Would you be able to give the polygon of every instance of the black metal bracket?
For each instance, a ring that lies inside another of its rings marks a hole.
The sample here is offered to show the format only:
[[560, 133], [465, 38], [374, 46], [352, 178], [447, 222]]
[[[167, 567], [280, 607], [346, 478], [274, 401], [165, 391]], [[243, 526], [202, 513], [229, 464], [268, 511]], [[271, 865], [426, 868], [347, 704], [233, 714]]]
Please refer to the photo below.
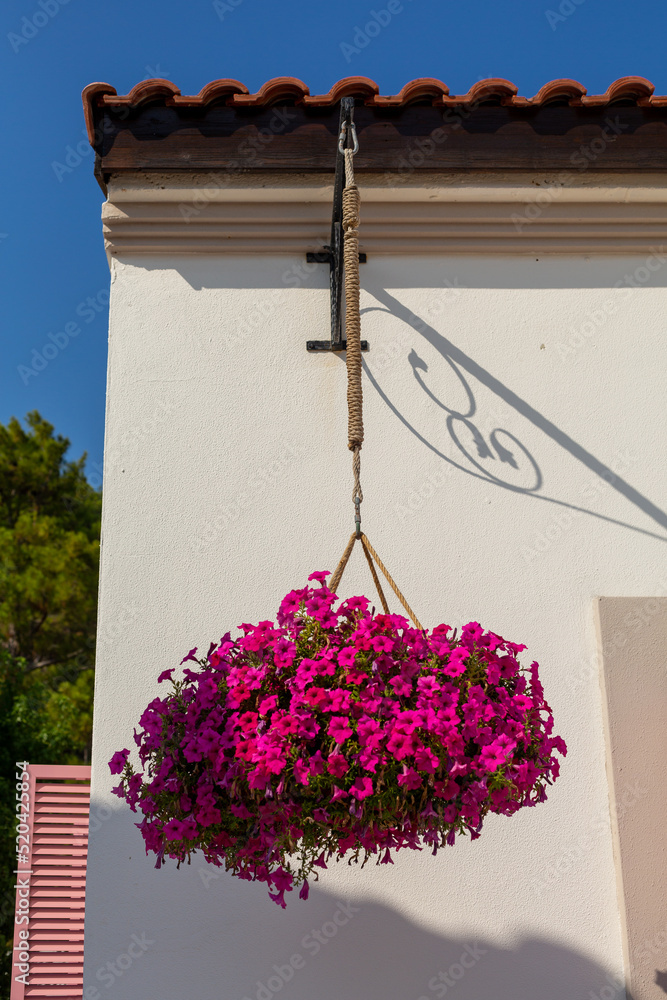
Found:
[[[336, 161], [330, 243], [320, 252], [307, 252], [306, 257], [307, 262], [330, 264], [331, 339], [326, 341], [308, 340], [306, 346], [309, 352], [336, 351], [346, 351], [346, 343], [342, 335], [341, 307], [343, 287], [343, 272], [342, 195], [344, 184], [344, 157], [339, 148], [337, 138], [336, 149]], [[344, 128], [345, 134], [345, 145], [353, 146], [352, 126], [353, 122], [354, 97], [344, 97], [341, 101], [340, 112], [339, 137]], [[359, 253], [359, 263], [365, 263], [367, 258], [365, 253]], [[361, 340], [361, 351], [368, 351], [368, 342]]]

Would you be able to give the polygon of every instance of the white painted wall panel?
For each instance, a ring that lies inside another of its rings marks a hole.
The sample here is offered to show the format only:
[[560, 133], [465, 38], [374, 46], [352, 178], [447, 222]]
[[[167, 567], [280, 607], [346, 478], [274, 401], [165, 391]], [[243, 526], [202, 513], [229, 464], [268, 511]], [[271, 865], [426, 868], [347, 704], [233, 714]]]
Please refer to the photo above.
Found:
[[[144, 705], [157, 693], [156, 676], [198, 642], [202, 647], [234, 625], [273, 616], [282, 595], [316, 569], [333, 570], [353, 526], [350, 458], [347, 450], [344, 359], [306, 353], [305, 340], [328, 336], [328, 277], [323, 266], [301, 280], [299, 257], [168, 257], [113, 260], [100, 620], [92, 799], [114, 812], [90, 837], [86, 924], [86, 1000], [117, 996], [127, 1000], [265, 1000], [279, 992], [296, 1000], [407, 1000], [455, 994], [456, 1000], [572, 1000], [612, 988], [622, 968], [593, 614], [594, 596], [666, 594], [667, 468], [664, 461], [665, 265], [656, 259], [612, 257], [489, 258], [377, 257], [362, 267], [364, 336], [372, 343], [365, 362], [364, 528], [425, 625], [478, 621], [527, 647], [541, 664], [545, 687], [570, 753], [548, 803], [510, 819], [491, 817], [481, 838], [437, 855], [403, 854], [392, 869], [338, 867], [324, 873], [308, 903], [294, 899], [282, 913], [262, 888], [215, 875], [197, 859], [190, 868], [154, 870], [131, 815], [108, 793], [113, 782], [106, 763], [116, 749], [132, 745], [132, 730]], [[356, 552], [344, 579], [344, 593], [372, 592], [366, 564]], [[114, 964], [135, 934], [151, 942], [125, 971]], [[265, 983], [297, 953], [304, 961], [280, 991]], [[310, 934], [326, 925], [337, 930], [316, 949]], [[344, 924], [339, 900], [355, 906]]]

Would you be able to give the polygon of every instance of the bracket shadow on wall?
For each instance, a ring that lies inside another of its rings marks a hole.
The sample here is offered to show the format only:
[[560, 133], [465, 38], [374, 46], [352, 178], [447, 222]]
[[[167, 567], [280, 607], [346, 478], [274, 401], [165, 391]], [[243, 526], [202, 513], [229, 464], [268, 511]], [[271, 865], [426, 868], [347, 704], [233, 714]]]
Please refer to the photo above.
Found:
[[[343, 192], [345, 168], [342, 149], [353, 142], [353, 123], [354, 97], [345, 97], [341, 100], [339, 130], [339, 144], [337, 144], [330, 243], [320, 252], [308, 252], [306, 256], [307, 262], [320, 263], [328, 263], [330, 270], [330, 289], [331, 333], [330, 340], [308, 340], [306, 346], [309, 352], [333, 351], [340, 352], [345, 351], [347, 344], [342, 335], [341, 308], [343, 281], [343, 269], [342, 196]], [[359, 253], [359, 263], [365, 263], [367, 259], [366, 253]], [[361, 340], [361, 351], [368, 351], [368, 342]]]

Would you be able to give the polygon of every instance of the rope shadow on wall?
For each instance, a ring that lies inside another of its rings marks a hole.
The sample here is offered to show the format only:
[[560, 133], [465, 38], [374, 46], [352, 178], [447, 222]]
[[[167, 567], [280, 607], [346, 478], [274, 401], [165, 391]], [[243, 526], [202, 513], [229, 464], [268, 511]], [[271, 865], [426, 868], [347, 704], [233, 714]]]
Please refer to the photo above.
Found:
[[[447, 413], [446, 424], [450, 438], [462, 455], [474, 468], [466, 467], [444, 453], [430, 441], [402, 414], [383, 389], [365, 361], [364, 366], [368, 380], [388, 407], [412, 434], [441, 459], [459, 471], [513, 492], [525, 495], [611, 523], [665, 542], [667, 537], [578, 505], [540, 493], [544, 478], [536, 460], [522, 443], [508, 430], [498, 427], [489, 434], [488, 443], [474, 421], [477, 409], [474, 393], [464, 373], [476, 379], [527, 420], [663, 528], [667, 530], [667, 514], [538, 411], [382, 287], [367, 280], [364, 287], [385, 309], [372, 308], [363, 310], [365, 314], [375, 311], [387, 312], [412, 328], [428, 342], [448, 364], [462, 385], [468, 401], [467, 412], [446, 406], [426, 384], [422, 374], [429, 368], [413, 347], [407, 358], [420, 389], [440, 408]], [[528, 486], [511, 483], [493, 474], [479, 463], [481, 458], [496, 460], [513, 468], [518, 469], [517, 455], [512, 446], [519, 449], [527, 460], [534, 475], [534, 482]], [[464, 445], [455, 428], [457, 422], [467, 428], [476, 449], [476, 455]], [[500, 442], [500, 436], [506, 437], [509, 447]]]

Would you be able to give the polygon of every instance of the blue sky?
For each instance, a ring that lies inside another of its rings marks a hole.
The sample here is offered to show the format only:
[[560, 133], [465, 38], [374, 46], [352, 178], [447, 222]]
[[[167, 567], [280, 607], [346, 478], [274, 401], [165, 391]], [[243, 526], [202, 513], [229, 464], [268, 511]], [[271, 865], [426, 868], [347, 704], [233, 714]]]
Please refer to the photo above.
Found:
[[[313, 93], [324, 92], [345, 75], [366, 75], [376, 80], [382, 93], [396, 93], [405, 82], [422, 75], [440, 78], [455, 92], [465, 92], [476, 80], [490, 76], [508, 77], [529, 97], [553, 77], [573, 77], [595, 94], [619, 76], [635, 74], [646, 76], [661, 94], [667, 92], [667, 64], [664, 53], [667, 6], [642, 0], [629, 5], [616, 0], [465, 0], [456, 4], [442, 0], [392, 0], [393, 17], [386, 19], [387, 0], [279, 0], [114, 0], [4, 0], [0, 38], [4, 152], [0, 212], [0, 265], [3, 277], [0, 334], [0, 423], [36, 408], [72, 441], [72, 457], [88, 452], [90, 478], [96, 483], [102, 461], [109, 273], [102, 245], [100, 210], [103, 196], [93, 176], [93, 154], [81, 155], [85, 133], [79, 92], [89, 81], [106, 81], [124, 93], [145, 76], [164, 76], [174, 81], [183, 93], [197, 93], [206, 82], [221, 77], [237, 78], [254, 91], [272, 76], [293, 75], [303, 80]], [[368, 44], [354, 53], [355, 34], [375, 13], [387, 24]], [[68, 147], [74, 147], [66, 174], [56, 165], [65, 162]]]

